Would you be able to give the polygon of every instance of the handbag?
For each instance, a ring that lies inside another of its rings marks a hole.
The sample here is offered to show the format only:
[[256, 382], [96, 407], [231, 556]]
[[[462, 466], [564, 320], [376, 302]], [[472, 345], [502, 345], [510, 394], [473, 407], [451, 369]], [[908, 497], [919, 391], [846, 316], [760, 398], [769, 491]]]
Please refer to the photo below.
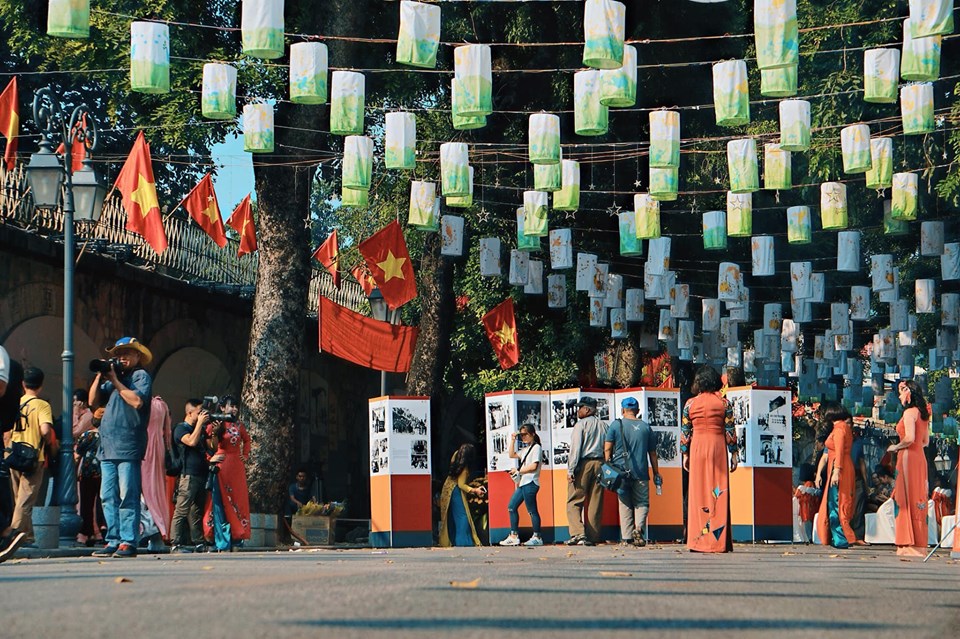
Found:
[[[614, 454], [611, 459], [603, 463], [598, 474], [598, 481], [606, 490], [617, 491], [621, 487], [623, 483], [631, 478], [631, 473], [629, 469], [625, 467], [628, 462], [628, 455], [626, 451], [626, 443], [624, 440], [623, 445], [623, 450]], [[623, 429], [621, 420], [615, 420], [621, 423], [621, 432]], [[623, 439], [626, 436], [624, 432]]]
[[6, 458], [5, 461], [9, 468], [13, 469], [25, 474], [32, 474], [39, 467], [39, 453], [38, 449], [25, 442], [12, 442], [9, 454]]

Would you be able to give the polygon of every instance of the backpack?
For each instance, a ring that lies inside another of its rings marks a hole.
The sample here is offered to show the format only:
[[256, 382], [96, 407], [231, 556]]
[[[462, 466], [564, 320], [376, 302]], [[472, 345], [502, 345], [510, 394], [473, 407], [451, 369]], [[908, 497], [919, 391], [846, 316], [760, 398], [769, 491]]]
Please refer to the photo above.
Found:
[[23, 368], [20, 362], [11, 358], [8, 383], [6, 392], [0, 400], [0, 432], [6, 433], [11, 430], [19, 423], [21, 416], [20, 403], [23, 393], [22, 383], [23, 379]]

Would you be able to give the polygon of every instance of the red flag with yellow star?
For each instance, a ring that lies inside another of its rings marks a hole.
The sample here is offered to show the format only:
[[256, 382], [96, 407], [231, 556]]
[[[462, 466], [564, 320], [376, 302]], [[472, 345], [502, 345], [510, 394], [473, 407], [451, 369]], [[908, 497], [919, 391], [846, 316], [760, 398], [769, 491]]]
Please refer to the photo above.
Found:
[[511, 297], [483, 315], [482, 321], [488, 337], [501, 366], [505, 370], [518, 364], [520, 356], [513, 301]]
[[416, 297], [417, 293], [414, 273], [401, 227], [395, 220], [360, 244], [358, 248], [365, 260], [371, 274], [389, 307], [395, 309]]
[[339, 250], [337, 230], [335, 228], [328, 237], [318, 248], [312, 256], [321, 263], [324, 267], [332, 276], [335, 287], [340, 290], [341, 282], [339, 267]]
[[168, 247], [160, 207], [158, 200], [149, 147], [141, 130], [137, 136], [132, 149], [117, 178], [114, 186], [122, 193], [122, 202], [128, 216], [126, 229], [141, 235], [156, 253], [160, 254]]
[[352, 269], [351, 273], [362, 287], [366, 296], [369, 297], [376, 286], [376, 284], [365, 265], [366, 264], [359, 264]]
[[237, 257], [257, 251], [257, 245], [255, 224], [252, 211], [252, 206], [249, 193], [240, 203], [233, 212], [226, 223], [240, 234], [240, 244]]
[[182, 202], [184, 208], [195, 222], [207, 233], [220, 248], [226, 247], [227, 241], [224, 227], [211, 176], [208, 172], [191, 191]]
[[17, 146], [17, 139], [19, 127], [19, 102], [17, 78], [14, 76], [0, 95], [0, 132], [6, 139], [6, 148], [3, 156], [6, 163], [7, 170], [14, 170]]

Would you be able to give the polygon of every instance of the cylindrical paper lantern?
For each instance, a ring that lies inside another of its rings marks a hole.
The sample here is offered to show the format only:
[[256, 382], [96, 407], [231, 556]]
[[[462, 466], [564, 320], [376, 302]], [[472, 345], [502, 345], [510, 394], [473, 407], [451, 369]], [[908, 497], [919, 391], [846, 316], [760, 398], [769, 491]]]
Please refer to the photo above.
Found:
[[694, 340], [694, 331], [695, 325], [693, 321], [689, 320], [680, 320], [677, 324], [677, 347], [684, 350], [688, 350], [693, 348]]
[[438, 203], [436, 189], [436, 183], [423, 181], [410, 181], [410, 199], [408, 219], [408, 224], [420, 230], [431, 231], [436, 230], [439, 222], [435, 217]]
[[893, 263], [893, 256], [889, 254], [871, 255], [871, 268], [872, 290], [876, 292], [884, 291], [893, 288], [894, 284]]
[[740, 268], [737, 264], [728, 262], [721, 262], [718, 271], [718, 299], [722, 301], [731, 302], [735, 302], [739, 301], [740, 292], [741, 276]]
[[759, 175], [756, 139], [737, 139], [728, 141], [727, 146], [727, 156], [730, 181], [730, 191], [736, 193], [748, 193], [759, 190]]
[[754, 29], [758, 68], [769, 69], [794, 66], [798, 64], [799, 56], [799, 39], [796, 0], [754, 0]]
[[90, 0], [49, 0], [47, 14], [47, 35], [66, 38], [88, 38], [90, 22]]
[[903, 130], [904, 135], [929, 133], [935, 131], [933, 83], [926, 83], [905, 85], [901, 90], [901, 110]]
[[627, 321], [640, 322], [644, 321], [644, 293], [642, 289], [632, 288], [625, 291], [625, 309]]
[[130, 53], [131, 63], [130, 82], [132, 91], [150, 94], [168, 93], [170, 89], [169, 76], [170, 67], [169, 38], [169, 26], [163, 23], [135, 21], [130, 24], [131, 34], [131, 48]]
[[597, 255], [586, 253], [577, 253], [576, 274], [576, 290], [585, 292], [593, 288], [597, 264]]
[[719, 250], [727, 248], [726, 212], [722, 211], [708, 211], [703, 213], [702, 224], [703, 248], [707, 250]]
[[202, 92], [201, 103], [203, 117], [218, 120], [233, 119], [236, 115], [236, 82], [237, 70], [234, 66], [217, 63], [205, 63], [203, 67]]
[[703, 332], [715, 332], [719, 330], [720, 314], [720, 303], [718, 299], [710, 298], [702, 298], [702, 318], [701, 323]]
[[860, 252], [860, 231], [843, 231], [838, 234], [837, 271], [842, 272], [859, 272], [861, 255]]
[[945, 293], [941, 295], [941, 325], [945, 327], [956, 327], [960, 326], [960, 294], [954, 293]]
[[553, 114], [537, 113], [529, 115], [528, 128], [528, 135], [529, 139], [528, 146], [529, 161], [534, 164], [553, 165], [561, 162], [560, 133], [560, 117]]
[[791, 312], [793, 321], [797, 324], [801, 324], [808, 323], [813, 321], [812, 304], [806, 300], [795, 300], [792, 296], [791, 301]]
[[[650, 240], [648, 246], [648, 257], [645, 269], [645, 274], [658, 275], [663, 275], [667, 273], [670, 265], [671, 249], [671, 237], [658, 237]], [[649, 294], [648, 297], [654, 297]]]
[[784, 354], [789, 354], [797, 351], [797, 343], [799, 332], [798, 327], [794, 319], [781, 319], [780, 348]]
[[642, 255], [642, 242], [637, 236], [636, 232], [635, 213], [631, 210], [625, 210], [619, 213], [619, 229], [620, 251], [620, 256], [637, 256]]
[[658, 168], [679, 167], [680, 155], [680, 115], [678, 111], [656, 110], [649, 113], [650, 134], [649, 166]]
[[609, 273], [609, 264], [598, 263], [595, 268], [594, 275], [589, 283], [587, 293], [589, 297], [596, 297], [602, 300], [606, 297], [606, 288], [607, 276]]
[[[345, 136], [344, 141], [344, 153], [342, 171], [343, 188], [348, 189], [369, 190], [371, 184], [372, 170], [373, 140], [365, 136]], [[245, 117], [247, 107], [245, 107]]]
[[777, 97], [781, 98], [795, 96], [798, 89], [798, 65], [792, 65], [792, 66], [761, 70], [761, 95], [767, 97]]
[[768, 235], [754, 236], [751, 241], [752, 275], [756, 277], [774, 276], [775, 272], [775, 260], [774, 237]]
[[580, 192], [580, 169], [579, 162], [571, 160], [561, 160], [561, 189], [553, 194], [553, 209], [559, 211], [575, 211], [579, 208]]
[[624, 339], [628, 337], [627, 323], [625, 310], [622, 308], [610, 308], [611, 339]]
[[241, 30], [242, 50], [245, 55], [265, 59], [273, 59], [282, 57], [285, 51], [284, 38], [284, 0], [244, 0], [241, 4]]
[[851, 286], [850, 311], [850, 319], [856, 321], [865, 321], [869, 319], [870, 309], [870, 287], [864, 286]]
[[[527, 222], [523, 207], [519, 207], [516, 211], [517, 221], [517, 249], [523, 251], [530, 252], [540, 251], [540, 240], [538, 235], [530, 235], [526, 234]], [[541, 220], [534, 219], [531, 224], [533, 224], [532, 228], [536, 228], [536, 223]]]
[[400, 21], [398, 38], [396, 50], [396, 61], [401, 64], [424, 68], [435, 68], [441, 28], [441, 8], [437, 5], [403, 0], [400, 4]]
[[[885, 200], [883, 203], [883, 218], [884, 234], [896, 236], [901, 235], [905, 235], [909, 233], [909, 222], [904, 220], [897, 220], [892, 217], [892, 200]], [[892, 183], [892, 175], [891, 177], [891, 185]]]
[[327, 102], [328, 96], [328, 50], [326, 44], [314, 42], [301, 42], [290, 45], [289, 89], [291, 102], [299, 104], [322, 104]]
[[533, 164], [534, 180], [534, 190], [549, 193], [559, 191], [562, 187], [562, 169], [560, 164]]
[[878, 296], [878, 301], [885, 303], [890, 303], [900, 299], [900, 286], [899, 267], [893, 267], [891, 270], [891, 274], [888, 274], [888, 281], [890, 282], [887, 289], [879, 291]]
[[652, 167], [648, 170], [650, 179], [649, 192], [650, 197], [658, 201], [673, 201], [678, 198], [679, 178], [678, 168], [674, 167], [660, 168]]
[[752, 195], [748, 193], [737, 194], [739, 193], [727, 192], [727, 209], [726, 213], [727, 227], [727, 235], [730, 237], [748, 237], [752, 235]]
[[623, 47], [623, 62], [619, 68], [601, 71], [600, 92], [600, 103], [608, 107], [631, 107], [636, 103], [637, 83], [637, 52], [633, 46], [627, 45]]
[[811, 295], [808, 301], [815, 303], [823, 303], [825, 299], [825, 274], [821, 272], [812, 272], [810, 277], [811, 291]]
[[606, 326], [607, 313], [607, 309], [603, 304], [603, 300], [600, 298], [593, 298], [589, 300], [589, 323], [591, 327], [600, 328]]
[[610, 308], [623, 308], [623, 276], [615, 273], [608, 273], [606, 278], [605, 297], [604, 305]]
[[510, 261], [508, 277], [508, 283], [512, 286], [522, 286], [526, 285], [529, 275], [529, 257], [528, 253], [513, 248], [510, 253]]
[[690, 292], [688, 284], [676, 284], [672, 289], [670, 310], [673, 317], [677, 319], [685, 319], [689, 317], [689, 306]]
[[812, 237], [811, 217], [809, 207], [803, 206], [795, 206], [787, 208], [787, 220], [788, 242], [791, 244], [810, 244]]
[[943, 252], [941, 256], [941, 279], [945, 281], [960, 279], [960, 242], [953, 242], [949, 243], [945, 243]]
[[916, 313], [921, 314], [936, 313], [935, 282], [933, 279], [917, 279], [915, 283]]
[[914, 39], [911, 35], [911, 21], [908, 17], [903, 24], [903, 40], [900, 71], [901, 78], [905, 81], [933, 81], [939, 78], [940, 72], [942, 37], [938, 35]]
[[566, 285], [566, 277], [561, 274], [552, 274], [547, 276], [548, 286], [547, 292], [548, 298], [548, 308], [565, 308], [567, 304]]
[[950, 0], [909, 0], [911, 31], [912, 38], [921, 38], [936, 35], [945, 35], [952, 34], [954, 30], [953, 6], [954, 2]]
[[605, 134], [608, 130], [609, 124], [609, 108], [600, 103], [600, 89], [601, 75], [599, 71], [589, 70], [574, 73], [574, 114], [575, 134], [583, 136], [597, 136]]
[[500, 238], [481, 238], [479, 244], [480, 275], [484, 277], [500, 277], [501, 273], [501, 245]]
[[780, 129], [781, 134], [780, 145], [782, 149], [792, 151], [806, 151], [810, 146], [811, 134], [810, 130], [811, 124], [811, 107], [809, 102], [805, 100], [784, 100], [779, 103]]
[[523, 196], [525, 221], [524, 232], [527, 236], [540, 237], [548, 236], [548, 219], [549, 199], [546, 192], [538, 191], [524, 191]]
[[551, 264], [551, 269], [558, 270], [573, 268], [572, 238], [572, 230], [568, 228], [558, 229], [550, 230], [549, 235], [549, 248]]
[[543, 295], [543, 264], [541, 260], [528, 259], [528, 275], [526, 284], [524, 286], [524, 294], [531, 295]]
[[826, 182], [821, 184], [821, 203], [820, 208], [822, 229], [827, 230], [846, 229], [848, 225], [848, 216], [846, 190], [846, 185], [838, 182]]
[[900, 61], [900, 51], [892, 48], [877, 48], [864, 51], [864, 98], [865, 102], [891, 104], [896, 102], [898, 85]]
[[457, 216], [445, 215], [441, 217], [441, 255], [453, 257], [458, 257], [463, 256], [464, 218]]
[[468, 167], [469, 172], [470, 192], [467, 196], [451, 196], [446, 198], [445, 202], [448, 207], [455, 208], [470, 208], [473, 204], [474, 180], [474, 167]]
[[714, 102], [716, 114], [716, 124], [720, 126], [738, 126], [750, 123], [750, 111], [746, 61], [741, 60], [726, 60], [713, 65], [713, 82]]
[[346, 71], [333, 71], [331, 85], [330, 132], [336, 135], [362, 135], [364, 126], [365, 92], [365, 76], [361, 73]]
[[792, 169], [791, 152], [783, 149], [781, 145], [766, 143], [764, 147], [764, 189], [769, 190], [787, 190], [792, 188]]
[[486, 116], [462, 116], [452, 113], [452, 125], [455, 130], [472, 130], [482, 128], [486, 126]]
[[944, 250], [944, 222], [940, 221], [926, 221], [921, 223], [920, 246], [920, 250], [921, 256], [932, 257], [942, 255]]
[[660, 229], [660, 203], [648, 194], [635, 194], [634, 199], [634, 209], [637, 237], [640, 239], [651, 239], [660, 238], [661, 234]]
[[443, 197], [470, 195], [469, 173], [469, 152], [467, 143], [453, 142], [440, 144], [440, 165], [442, 192]]
[[391, 112], [386, 114], [385, 121], [384, 163], [387, 169], [414, 169], [416, 165], [416, 117], [413, 113], [403, 112]]
[[669, 342], [676, 340], [676, 334], [675, 325], [676, 321], [671, 315], [669, 309], [661, 309], [659, 314], [658, 331], [658, 339]]
[[862, 173], [868, 171], [871, 167], [870, 129], [868, 125], [861, 124], [844, 127], [841, 132], [841, 145], [844, 173]]
[[369, 196], [368, 191], [349, 189], [342, 189], [341, 194], [341, 205], [344, 207], [349, 207], [364, 208], [368, 206], [369, 200]]
[[893, 220], [912, 221], [917, 219], [918, 211], [918, 196], [919, 182], [918, 175], [914, 173], [895, 173], [893, 177], [891, 208], [891, 216]]
[[809, 300], [813, 295], [811, 278], [812, 274], [812, 262], [791, 262], [790, 267], [791, 289], [792, 300]]
[[782, 329], [783, 313], [782, 304], [778, 303], [766, 303], [763, 307], [764, 317], [762, 331], [765, 335], [780, 335]]
[[274, 149], [274, 142], [275, 138], [273, 105], [265, 103], [257, 103], [245, 105], [242, 112], [243, 118], [244, 150], [253, 153], [272, 153]]
[[625, 4], [613, 0], [586, 0], [584, 7], [584, 33], [585, 43], [582, 60], [583, 65], [597, 69], [616, 69], [622, 65], [624, 54], [625, 24]]
[[491, 51], [489, 45], [477, 44], [457, 46], [454, 50], [455, 74], [452, 87], [452, 112], [459, 116], [486, 116], [492, 114], [492, 86]]
[[904, 299], [890, 303], [890, 330], [899, 332], [908, 330], [908, 313], [909, 315], [908, 301]]
[[885, 138], [870, 138], [871, 167], [866, 173], [866, 188], [882, 189], [892, 187], [893, 163], [893, 139]]

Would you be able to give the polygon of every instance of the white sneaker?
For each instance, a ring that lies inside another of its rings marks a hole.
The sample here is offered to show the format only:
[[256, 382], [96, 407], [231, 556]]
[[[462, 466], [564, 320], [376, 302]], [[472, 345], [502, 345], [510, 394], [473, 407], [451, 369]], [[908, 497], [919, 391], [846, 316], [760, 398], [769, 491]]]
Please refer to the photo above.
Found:
[[520, 541], [518, 535], [512, 532], [508, 537], [498, 543], [501, 546], [520, 546]]
[[543, 546], [543, 542], [539, 534], [533, 534], [531, 538], [522, 545], [527, 546]]

